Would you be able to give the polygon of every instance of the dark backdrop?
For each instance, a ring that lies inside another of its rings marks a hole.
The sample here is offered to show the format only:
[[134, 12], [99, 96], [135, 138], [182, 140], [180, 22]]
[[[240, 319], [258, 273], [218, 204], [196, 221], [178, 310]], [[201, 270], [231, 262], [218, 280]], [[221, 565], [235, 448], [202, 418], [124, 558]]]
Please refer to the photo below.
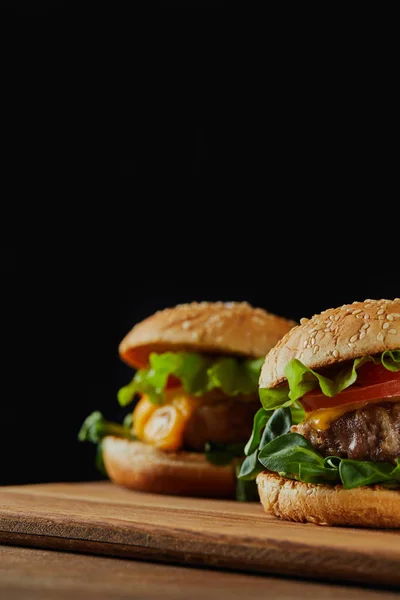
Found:
[[[76, 58], [69, 39], [60, 55], [49, 45], [42, 57], [32, 59], [36, 46], [30, 45], [11, 74], [3, 109], [2, 224], [0, 315], [2, 359], [1, 382], [0, 484], [93, 479], [99, 476], [94, 466], [94, 446], [76, 441], [80, 423], [95, 408], [111, 419], [123, 418], [115, 395], [134, 373], [118, 359], [118, 342], [135, 323], [163, 307], [194, 300], [243, 300], [294, 320], [354, 300], [400, 296], [398, 249], [399, 228], [397, 156], [392, 147], [398, 136], [397, 108], [389, 79], [368, 60], [343, 65], [340, 73], [326, 62], [317, 69], [293, 52], [282, 67], [281, 59], [240, 36], [240, 17], [233, 30], [226, 25], [227, 12], [151, 12], [151, 21], [168, 29], [168, 44], [160, 44], [152, 61], [148, 55], [153, 42], [109, 58], [111, 50], [103, 29], [87, 28], [102, 35]], [[237, 32], [218, 52], [213, 43], [217, 39], [223, 43], [225, 31]], [[167, 52], [183, 31], [187, 34], [172, 58]], [[63, 2], [58, 2], [58, 35], [63, 36]], [[70, 8], [64, 12], [66, 31], [76, 22]], [[129, 57], [132, 64], [119, 69], [119, 60]], [[192, 56], [189, 42], [193, 36], [196, 47]], [[50, 68], [47, 61], [55, 54], [58, 58]], [[187, 28], [182, 29], [180, 19], [187, 19]]]

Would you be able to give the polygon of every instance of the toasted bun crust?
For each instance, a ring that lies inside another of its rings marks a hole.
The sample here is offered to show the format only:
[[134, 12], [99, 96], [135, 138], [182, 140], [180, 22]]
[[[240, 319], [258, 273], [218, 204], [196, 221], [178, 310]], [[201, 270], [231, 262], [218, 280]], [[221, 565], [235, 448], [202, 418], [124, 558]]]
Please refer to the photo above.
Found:
[[260, 308], [255, 308], [244, 302], [238, 303], [232, 302], [198, 303], [194, 302], [161, 310], [134, 326], [121, 342], [119, 348], [120, 357], [128, 364], [136, 368], [146, 366], [150, 352], [159, 352], [183, 350], [255, 357], [262, 357], [277, 343], [279, 339], [297, 323], [268, 312]]
[[362, 302], [356, 302], [336, 308], [326, 310], [310, 319], [301, 319], [300, 324], [292, 329], [281, 338], [276, 345], [267, 355], [263, 365], [259, 381], [260, 387], [270, 388], [274, 387], [286, 379], [284, 373], [285, 366], [291, 359], [296, 358], [309, 368], [316, 369], [335, 363], [353, 359], [362, 356], [400, 348], [400, 297], [393, 300], [382, 299], [378, 300], [369, 299]]
[[360, 487], [345, 491], [342, 486], [314, 485], [283, 478], [270, 472], [264, 471], [257, 476], [257, 483], [260, 499], [265, 511], [287, 520], [301, 522], [308, 522], [320, 525], [326, 525], [355, 526], [377, 528], [400, 528], [400, 491], [390, 490], [377, 486]]
[[166, 494], [218, 498], [235, 498], [235, 472], [233, 466], [215, 466], [207, 461], [204, 454], [189, 452], [163, 452], [146, 443], [109, 436], [103, 439], [103, 459], [107, 474], [114, 483], [129, 488], [142, 491]]

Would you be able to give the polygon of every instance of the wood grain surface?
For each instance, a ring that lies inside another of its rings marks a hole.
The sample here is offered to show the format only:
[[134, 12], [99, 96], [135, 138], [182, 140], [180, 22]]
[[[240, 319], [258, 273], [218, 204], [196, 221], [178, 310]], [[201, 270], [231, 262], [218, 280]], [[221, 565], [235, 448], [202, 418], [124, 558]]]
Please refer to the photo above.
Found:
[[147, 494], [124, 489], [105, 481], [89, 483], [62, 483], [6, 487], [0, 489], [0, 543], [80, 552], [218, 568], [336, 581], [400, 587], [400, 532], [388, 530], [373, 530], [349, 528], [330, 528], [282, 521], [265, 514], [258, 503], [238, 503], [231, 501], [177, 497]]
[[396, 592], [315, 582], [308, 582], [292, 579], [209, 570], [102, 557], [27, 548], [0, 546], [0, 598], [7, 600], [68, 600], [72, 598], [90, 600], [189, 600], [225, 600], [241, 600], [248, 597], [253, 600], [284, 599], [308, 600], [312, 597], [323, 600], [398, 600], [399, 596]]

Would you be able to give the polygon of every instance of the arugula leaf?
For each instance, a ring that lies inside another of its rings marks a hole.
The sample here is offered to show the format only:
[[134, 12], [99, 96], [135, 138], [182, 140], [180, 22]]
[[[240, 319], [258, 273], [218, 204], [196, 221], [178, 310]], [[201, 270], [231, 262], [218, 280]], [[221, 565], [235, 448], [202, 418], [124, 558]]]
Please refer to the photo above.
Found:
[[239, 473], [240, 479], [248, 481], [255, 479], [258, 473], [262, 471], [263, 469], [262, 465], [258, 462], [258, 454], [259, 452], [257, 448], [253, 453], [247, 456], [243, 461], [240, 468]]
[[298, 480], [309, 483], [326, 483], [324, 482], [335, 483], [337, 480], [337, 470], [333, 468], [328, 468], [316, 464], [308, 463], [302, 463], [299, 467], [299, 473]]
[[230, 357], [211, 357], [199, 353], [183, 352], [167, 352], [161, 354], [151, 353], [149, 357], [149, 368], [138, 370], [131, 382], [118, 391], [118, 400], [122, 407], [132, 402], [137, 393], [147, 394], [152, 402], [161, 404], [164, 400], [164, 390], [170, 374], [181, 380], [184, 390], [197, 397], [217, 388], [221, 389], [225, 394], [232, 396], [254, 393], [258, 390], [258, 381], [263, 359], [246, 359]]
[[246, 502], [259, 501], [258, 487], [255, 480], [244, 480], [243, 478], [239, 478], [240, 464], [238, 464], [236, 468], [236, 500], [242, 502]]
[[310, 463], [318, 466], [323, 467], [323, 458], [318, 455], [310, 443], [302, 435], [295, 433], [287, 433], [272, 440], [262, 448], [259, 454], [259, 460], [264, 467], [271, 471], [278, 472], [283, 472], [299, 476], [300, 463]]
[[350, 489], [361, 486], [387, 482], [400, 481], [400, 467], [398, 459], [396, 467], [388, 463], [377, 463], [370, 461], [360, 461], [344, 459], [340, 461], [339, 470], [340, 478], [345, 489]]
[[205, 443], [205, 451], [206, 459], [212, 464], [220, 466], [230, 464], [234, 460], [238, 458], [243, 456], [244, 452], [244, 443], [232, 444], [220, 444], [209, 442]]
[[107, 477], [108, 475], [106, 471], [103, 459], [103, 455], [102, 442], [99, 442], [96, 449], [95, 464], [95, 466], [97, 469], [102, 475]]
[[97, 444], [105, 437], [109, 435], [125, 438], [133, 440], [135, 437], [130, 429], [122, 425], [108, 421], [103, 417], [102, 413], [98, 411], [95, 411], [86, 418], [79, 431], [78, 436], [78, 441], [88, 441]]
[[282, 409], [270, 413], [261, 408], [256, 414], [254, 420], [254, 426], [252, 436], [246, 445], [244, 451], [247, 456], [243, 461], [239, 473], [239, 478], [247, 481], [255, 479], [258, 473], [263, 470], [262, 465], [259, 460], [259, 448], [261, 448], [268, 442], [289, 431], [292, 423], [291, 410], [288, 408]]
[[386, 369], [396, 372], [400, 371], [400, 350], [386, 351], [380, 355], [376, 356], [367, 355], [363, 357], [354, 359], [353, 363], [344, 365], [343, 369], [332, 379], [322, 375], [310, 369], [297, 359], [293, 359], [289, 361], [285, 368], [285, 375], [287, 379], [287, 385], [283, 385], [273, 389], [260, 388], [259, 393], [261, 402], [265, 410], [273, 410], [278, 408], [290, 406], [302, 397], [308, 392], [319, 387], [322, 393], [329, 397], [333, 397], [354, 383], [357, 379], [357, 369], [364, 364], [371, 361], [377, 364], [381, 363]]
[[[273, 411], [267, 411], [263, 408], [260, 408], [254, 416], [252, 433], [244, 449], [246, 456], [252, 455], [254, 451], [266, 444], [266, 439], [261, 442], [262, 434], [264, 428], [273, 415]], [[270, 423], [270, 430], [272, 426], [276, 435], [280, 435], [289, 431], [291, 424], [297, 424], [304, 420], [305, 416], [305, 411], [301, 405], [297, 402], [290, 407], [291, 418], [291, 422], [288, 421], [288, 414], [286, 411], [283, 413], [278, 413]]]
[[248, 456], [252, 454], [257, 449], [258, 449], [261, 438], [262, 431], [269, 419], [271, 415], [271, 411], [267, 411], [263, 408], [260, 408], [254, 416], [252, 433], [244, 449], [246, 455]]
[[292, 423], [291, 412], [289, 408], [283, 408], [273, 412], [268, 421], [265, 428], [261, 438], [260, 445], [261, 449], [267, 444], [276, 438], [285, 434], [289, 432]]
[[345, 490], [366, 485], [379, 484], [395, 487], [400, 486], [400, 459], [396, 459], [396, 467], [389, 463], [379, 463], [371, 461], [362, 461], [330, 457], [323, 458], [304, 437], [296, 433], [289, 433], [276, 438], [264, 446], [258, 456], [259, 462], [268, 470], [279, 473], [286, 477], [309, 483], [342, 484]]

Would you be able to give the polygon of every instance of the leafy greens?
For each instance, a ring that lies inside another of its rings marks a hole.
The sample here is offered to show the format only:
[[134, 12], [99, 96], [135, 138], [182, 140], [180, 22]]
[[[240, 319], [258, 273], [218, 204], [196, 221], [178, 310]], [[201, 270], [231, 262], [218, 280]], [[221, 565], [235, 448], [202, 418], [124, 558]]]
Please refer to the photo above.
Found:
[[[363, 461], [353, 460], [336, 457], [322, 457], [302, 435], [295, 433], [290, 433], [291, 421], [291, 411], [286, 407], [273, 412], [266, 425], [258, 447], [252, 453], [247, 455], [241, 466], [239, 478], [245, 480], [252, 480], [265, 468], [286, 477], [309, 483], [342, 484], [345, 490], [365, 485], [378, 484], [391, 487], [400, 487], [400, 459], [396, 459], [396, 465], [388, 463], [378, 463], [371, 461]], [[252, 449], [249, 444], [247, 450]]]
[[118, 393], [118, 400], [122, 407], [130, 403], [138, 393], [147, 394], [152, 402], [161, 404], [164, 400], [164, 390], [171, 375], [181, 380], [184, 390], [195, 396], [200, 396], [216, 388], [220, 389], [229, 396], [254, 393], [258, 390], [258, 381], [263, 359], [242, 359], [231, 357], [210, 357], [199, 353], [185, 352], [167, 352], [161, 354], [151, 353], [149, 359], [150, 367], [138, 370], [130, 383], [120, 389]]
[[278, 473], [282, 476], [309, 483], [340, 484], [346, 489], [367, 485], [378, 484], [389, 487], [400, 488], [400, 457], [395, 464], [353, 460], [333, 456], [325, 458], [319, 454], [304, 436], [291, 432], [291, 424], [303, 421], [304, 415], [298, 401], [308, 391], [319, 387], [324, 394], [331, 397], [353, 384], [357, 379], [357, 369], [366, 362], [373, 361], [376, 365], [381, 364], [389, 371], [400, 372], [400, 350], [382, 352], [378, 357], [368, 356], [355, 359], [351, 365], [344, 366], [334, 379], [330, 379], [311, 370], [296, 359], [289, 362], [285, 370], [288, 385], [269, 390], [264, 388], [260, 389], [260, 396], [263, 406], [255, 415], [252, 434], [244, 449], [246, 457], [242, 463], [238, 478], [245, 481], [254, 480], [259, 472], [265, 469]]
[[289, 361], [285, 368], [285, 375], [287, 379], [288, 385], [270, 389], [264, 388], [260, 388], [259, 392], [262, 405], [267, 410], [273, 410], [291, 405], [302, 397], [308, 392], [319, 387], [322, 393], [329, 397], [333, 397], [356, 382], [358, 376], [357, 369], [367, 362], [373, 361], [376, 365], [380, 363], [389, 371], [397, 372], [400, 371], [400, 350], [394, 350], [392, 351], [386, 351], [376, 357], [368, 355], [360, 358], [356, 358], [351, 365], [347, 364], [338, 372], [334, 378], [329, 378], [320, 374], [305, 366], [302, 362], [297, 359], [293, 359]]

